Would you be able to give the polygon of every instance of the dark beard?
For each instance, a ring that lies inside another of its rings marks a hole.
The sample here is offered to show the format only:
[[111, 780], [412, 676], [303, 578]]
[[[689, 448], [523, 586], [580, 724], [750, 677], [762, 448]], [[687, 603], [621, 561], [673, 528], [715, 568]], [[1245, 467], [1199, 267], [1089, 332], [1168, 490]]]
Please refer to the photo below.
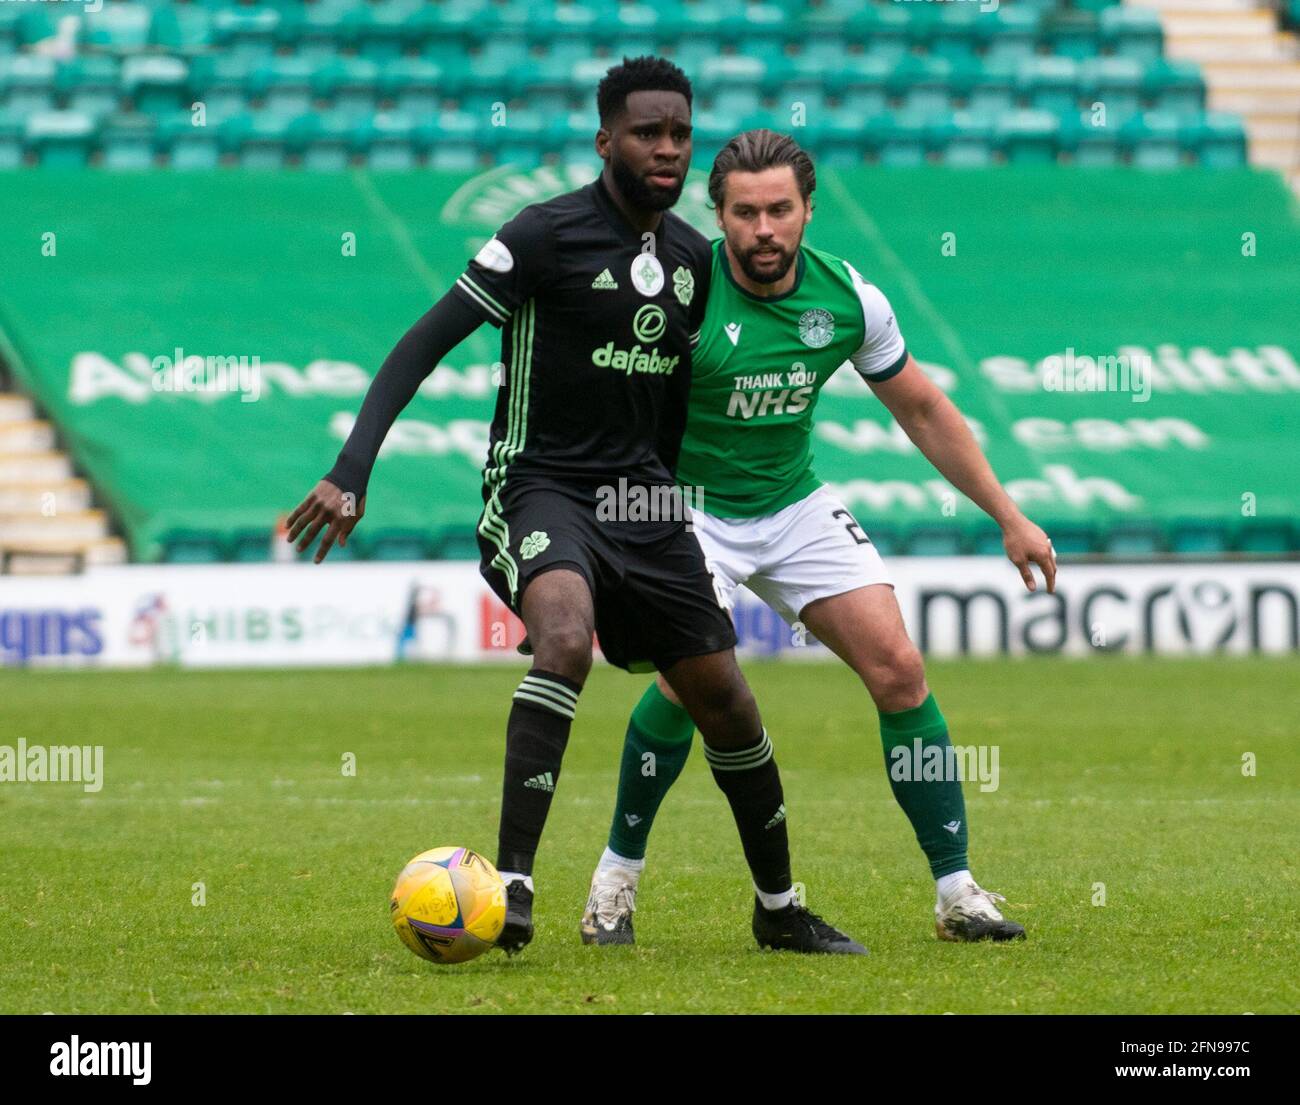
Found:
[[680, 197], [685, 179], [679, 179], [676, 187], [668, 192], [652, 189], [641, 176], [636, 175], [626, 164], [611, 155], [610, 166], [614, 181], [619, 191], [628, 204], [640, 210], [661, 211], [673, 207]]
[[797, 257], [797, 248], [793, 251], [788, 253], [782, 252], [777, 267], [769, 272], [759, 271], [753, 263], [753, 255], [758, 250], [753, 250], [740, 256], [738, 260], [743, 271], [749, 280], [759, 284], [775, 284], [785, 277]]

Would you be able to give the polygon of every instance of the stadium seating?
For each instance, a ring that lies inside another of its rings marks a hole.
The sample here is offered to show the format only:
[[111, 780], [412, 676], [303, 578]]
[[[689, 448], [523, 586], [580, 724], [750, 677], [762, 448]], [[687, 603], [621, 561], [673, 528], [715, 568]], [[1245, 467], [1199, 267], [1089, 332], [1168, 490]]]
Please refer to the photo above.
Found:
[[[1241, 127], [1204, 115], [1205, 88], [1198, 67], [1163, 57], [1161, 24], [1150, 10], [1093, 0], [1014, 0], [986, 13], [973, 4], [893, 4], [870, 0], [746, 4], [735, 0], [601, 6], [545, 0], [424, 4], [414, 0], [319, 0], [313, 3], [206, 1], [181, 4], [108, 0], [99, 12], [56, 12], [57, 5], [29, 2], [0, 4], [0, 110], [11, 116], [43, 115], [16, 135], [0, 122], [0, 163], [92, 164], [121, 169], [161, 163], [189, 169], [229, 164], [337, 169], [346, 166], [464, 168], [475, 165], [590, 156], [591, 86], [613, 58], [651, 50], [673, 56], [695, 80], [699, 110], [715, 120], [709, 134], [729, 134], [756, 122], [789, 127], [794, 105], [801, 105], [804, 144], [836, 163], [914, 164], [926, 160], [962, 165], [1063, 160], [1160, 168], [1191, 162], [1231, 167], [1245, 160]], [[448, 150], [429, 140], [428, 123], [440, 111], [467, 118]], [[585, 142], [572, 141], [558, 121], [573, 112], [584, 119]], [[145, 146], [146, 127], [121, 116], [154, 116], [154, 147]], [[180, 119], [216, 135], [180, 137]], [[496, 104], [508, 109], [506, 126], [487, 125]], [[326, 131], [321, 143], [304, 140], [319, 126]]]

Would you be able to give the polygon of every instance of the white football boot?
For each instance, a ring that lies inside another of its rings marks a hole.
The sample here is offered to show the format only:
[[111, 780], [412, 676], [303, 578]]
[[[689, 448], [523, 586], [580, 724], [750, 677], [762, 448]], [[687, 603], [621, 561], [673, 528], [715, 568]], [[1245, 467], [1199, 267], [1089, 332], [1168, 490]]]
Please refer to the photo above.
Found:
[[582, 943], [589, 945], [631, 945], [635, 943], [632, 919], [639, 873], [625, 868], [609, 866], [598, 866], [592, 880], [590, 892], [580, 927]]
[[984, 940], [1003, 941], [1025, 938], [1025, 931], [1022, 925], [1004, 919], [995, 902], [1007, 901], [1003, 895], [984, 890], [973, 881], [965, 881], [940, 900], [935, 907], [935, 929], [939, 939], [957, 942], [970, 942]]

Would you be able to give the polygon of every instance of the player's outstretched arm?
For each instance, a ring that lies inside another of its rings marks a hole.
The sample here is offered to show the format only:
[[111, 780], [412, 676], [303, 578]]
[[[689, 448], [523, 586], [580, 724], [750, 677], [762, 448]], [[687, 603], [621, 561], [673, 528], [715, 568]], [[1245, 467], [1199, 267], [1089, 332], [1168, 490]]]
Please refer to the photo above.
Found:
[[409, 329], [385, 360], [368, 389], [356, 421], [333, 467], [289, 517], [287, 541], [298, 541], [298, 551], [305, 551], [323, 528], [326, 532], [313, 561], [320, 564], [337, 539], [342, 546], [363, 515], [368, 479], [381, 446], [394, 421], [441, 359], [480, 325], [483, 316], [450, 291]]
[[1028, 590], [1035, 591], [1037, 586], [1029, 564], [1034, 563], [1042, 570], [1048, 593], [1055, 593], [1056, 562], [1051, 543], [1044, 531], [1026, 517], [1002, 487], [960, 412], [937, 385], [932, 382], [909, 355], [901, 372], [879, 383], [867, 382], [921, 452], [948, 481], [996, 521], [1001, 528], [1007, 557], [1017, 566]]

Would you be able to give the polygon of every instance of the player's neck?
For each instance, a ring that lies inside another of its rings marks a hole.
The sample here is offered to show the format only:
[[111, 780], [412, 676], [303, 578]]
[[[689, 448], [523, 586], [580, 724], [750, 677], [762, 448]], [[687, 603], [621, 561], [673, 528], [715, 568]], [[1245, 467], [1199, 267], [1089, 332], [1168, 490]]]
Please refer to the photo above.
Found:
[[657, 231], [663, 217], [663, 211], [639, 209], [631, 205], [622, 194], [614, 180], [612, 172], [607, 167], [602, 173], [602, 180], [609, 195], [614, 204], [630, 225], [638, 233], [643, 234]]
[[726, 256], [728, 269], [733, 280], [740, 288], [752, 295], [761, 298], [770, 298], [784, 295], [793, 288], [798, 276], [798, 258], [781, 279], [772, 283], [759, 283], [750, 279], [738, 262], [727, 241], [724, 236], [723, 245]]

